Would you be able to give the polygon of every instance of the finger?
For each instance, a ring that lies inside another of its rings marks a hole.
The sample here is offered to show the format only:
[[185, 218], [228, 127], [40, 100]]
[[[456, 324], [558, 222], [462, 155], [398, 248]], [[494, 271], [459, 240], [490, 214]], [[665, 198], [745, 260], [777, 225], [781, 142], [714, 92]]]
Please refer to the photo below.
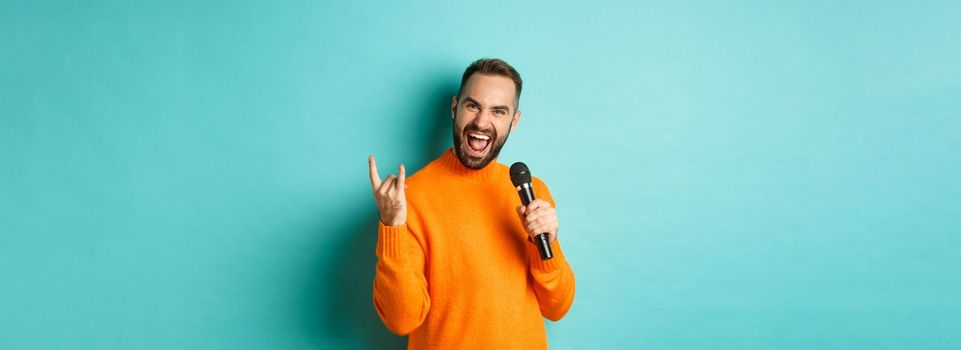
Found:
[[554, 212], [554, 208], [552, 208], [549, 202], [542, 200], [538, 199], [531, 202], [526, 209], [527, 215], [529, 217], [534, 218], [545, 215], [549, 215]]
[[546, 210], [546, 208], [540, 207], [534, 208], [529, 207], [525, 208], [525, 212], [526, 212], [528, 217], [534, 217], [538, 216], [543, 215]]
[[523, 215], [525, 211], [525, 207], [526, 206], [520, 205], [516, 207], [516, 211], [519, 215]]
[[530, 226], [532, 227], [528, 227], [528, 232], [533, 236], [539, 235], [540, 234], [545, 233], [541, 228], [540, 226]]
[[395, 175], [391, 174], [382, 182], [382, 183], [378, 191], [380, 194], [384, 195], [389, 191], [390, 191], [393, 186], [396, 179]]
[[532, 211], [526, 215], [524, 219], [526, 224], [528, 224], [532, 223], [540, 216], [541, 212], [539, 211]]
[[535, 219], [526, 223], [530, 226], [537, 226], [551, 224], [557, 221], [553, 219], [554, 218], [543, 216]]
[[546, 233], [550, 233], [548, 225], [539, 225], [537, 226], [533, 226], [528, 228], [529, 233], [533, 236], [534, 236]]
[[393, 198], [394, 196], [393, 192], [395, 189], [397, 180], [395, 176], [393, 179], [391, 179], [390, 183], [385, 183], [384, 187], [383, 194], [386, 198]]
[[544, 224], [543, 223], [542, 221], [534, 220], [535, 221], [530, 221], [525, 223], [526, 228], [530, 231], [532, 231], [536, 228]]
[[537, 219], [547, 217], [553, 214], [552, 208], [548, 208], [540, 207], [530, 212], [526, 217], [526, 222], [531, 222]]
[[381, 185], [381, 181], [376, 166], [376, 162], [374, 156], [370, 155], [368, 159], [369, 161], [369, 169], [370, 179], [372, 187], [375, 191], [379, 189]]
[[530, 233], [535, 235], [545, 233], [551, 234], [555, 233], [556, 228], [557, 226], [549, 224], [544, 224], [540, 225], [530, 226], [529, 231]]
[[397, 181], [396, 186], [397, 189], [406, 190], [406, 179], [405, 168], [403, 164], [401, 164], [399, 170], [399, 176]]
[[527, 211], [530, 212], [538, 208], [545, 207], [550, 207], [549, 203], [541, 199], [534, 199], [527, 207]]
[[543, 215], [527, 221], [524, 223], [529, 226], [548, 225], [556, 225], [558, 221], [556, 215]]

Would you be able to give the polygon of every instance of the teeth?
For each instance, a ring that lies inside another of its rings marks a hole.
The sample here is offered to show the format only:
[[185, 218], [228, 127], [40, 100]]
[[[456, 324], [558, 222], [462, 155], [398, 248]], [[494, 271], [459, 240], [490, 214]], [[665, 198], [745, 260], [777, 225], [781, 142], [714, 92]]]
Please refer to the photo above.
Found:
[[485, 135], [475, 134], [471, 133], [473, 134], [469, 134], [469, 136], [483, 140], [489, 140], [489, 137]]

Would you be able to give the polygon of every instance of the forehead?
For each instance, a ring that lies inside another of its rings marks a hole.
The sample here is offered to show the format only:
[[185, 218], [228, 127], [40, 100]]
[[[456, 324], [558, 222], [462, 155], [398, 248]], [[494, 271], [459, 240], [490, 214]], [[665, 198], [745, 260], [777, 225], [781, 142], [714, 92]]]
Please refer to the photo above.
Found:
[[463, 97], [470, 97], [487, 106], [500, 105], [513, 105], [515, 97], [515, 87], [513, 82], [510, 78], [498, 75], [478, 74], [474, 74], [468, 80], [465, 85], [463, 93]]

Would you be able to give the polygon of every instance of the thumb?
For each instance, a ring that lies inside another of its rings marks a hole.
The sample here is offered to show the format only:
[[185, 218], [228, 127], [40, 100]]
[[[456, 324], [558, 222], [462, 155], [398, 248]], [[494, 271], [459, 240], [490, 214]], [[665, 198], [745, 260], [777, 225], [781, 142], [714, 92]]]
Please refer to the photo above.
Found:
[[524, 215], [524, 214], [526, 211], [526, 207], [522, 205], [519, 205], [516, 209], [519, 215]]

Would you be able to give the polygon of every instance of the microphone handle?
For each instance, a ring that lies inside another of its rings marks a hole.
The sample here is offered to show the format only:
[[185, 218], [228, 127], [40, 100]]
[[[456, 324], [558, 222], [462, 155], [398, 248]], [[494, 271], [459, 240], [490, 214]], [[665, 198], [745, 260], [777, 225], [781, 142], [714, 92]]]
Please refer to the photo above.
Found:
[[[552, 259], [553, 255], [549, 240], [549, 235], [546, 233], [536, 234], [534, 238], [534, 243], [537, 247], [542, 260], [547, 260]], [[528, 206], [534, 199], [533, 187], [530, 183], [526, 183], [521, 185], [518, 189], [523, 205]]]
[[546, 260], [552, 259], [553, 255], [549, 240], [549, 235], [545, 233], [542, 233], [535, 236], [535, 239], [541, 259]]

